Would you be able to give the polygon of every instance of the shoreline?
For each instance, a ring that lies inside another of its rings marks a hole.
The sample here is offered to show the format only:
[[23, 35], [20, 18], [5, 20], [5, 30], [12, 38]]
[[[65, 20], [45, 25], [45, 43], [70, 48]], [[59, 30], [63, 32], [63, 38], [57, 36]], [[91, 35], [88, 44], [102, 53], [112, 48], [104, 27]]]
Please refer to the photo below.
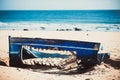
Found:
[[51, 23], [39, 23], [35, 22], [37, 23], [33, 22], [12, 22], [8, 23], [0, 22], [0, 30], [14, 30], [12, 31], [16, 30], [31, 31], [35, 31], [33, 30], [38, 31], [82, 31], [86, 32], [90, 31], [92, 32], [96, 31], [101, 32], [101, 31], [106, 32], [120, 32], [120, 24], [116, 24], [104, 23], [53, 23], [55, 22]]

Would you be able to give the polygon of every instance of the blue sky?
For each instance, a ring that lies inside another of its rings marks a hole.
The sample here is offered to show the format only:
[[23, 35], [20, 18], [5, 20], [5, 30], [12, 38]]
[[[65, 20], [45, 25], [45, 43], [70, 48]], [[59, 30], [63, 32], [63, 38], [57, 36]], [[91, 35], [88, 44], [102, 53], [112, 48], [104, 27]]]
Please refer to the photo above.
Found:
[[90, 10], [88, 9], [120, 9], [120, 0], [0, 0], [0, 10], [58, 10], [62, 9], [61, 10], [65, 9], [66, 11], [66, 9], [69, 10], [69, 9], [72, 10], [79, 10], [83, 9], [82, 10], [86, 9]]

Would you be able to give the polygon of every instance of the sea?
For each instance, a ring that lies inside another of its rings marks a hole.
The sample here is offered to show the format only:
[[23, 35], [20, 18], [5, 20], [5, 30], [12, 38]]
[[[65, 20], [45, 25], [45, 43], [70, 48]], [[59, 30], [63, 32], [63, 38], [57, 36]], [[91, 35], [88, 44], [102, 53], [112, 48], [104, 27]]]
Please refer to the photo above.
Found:
[[92, 31], [109, 32], [120, 32], [120, 10], [0, 10], [0, 30], [22, 30], [27, 31], [31, 30], [46, 31]]

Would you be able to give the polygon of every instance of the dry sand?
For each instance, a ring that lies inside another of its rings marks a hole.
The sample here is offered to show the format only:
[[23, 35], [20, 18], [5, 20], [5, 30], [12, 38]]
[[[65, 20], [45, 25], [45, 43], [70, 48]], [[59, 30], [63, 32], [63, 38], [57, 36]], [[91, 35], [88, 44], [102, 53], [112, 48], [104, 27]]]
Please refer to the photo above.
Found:
[[[51, 70], [53, 71], [52, 73], [50, 69], [48, 70], [44, 70], [46, 71], [41, 70], [34, 72], [32, 71], [34, 70], [28, 70], [19, 68], [11, 67], [0, 66], [0, 80], [63, 80], [67, 79], [72, 80], [108, 80], [120, 80], [120, 32], [75, 32], [69, 31], [71, 32], [66, 32], [46, 31], [48, 32], [44, 31], [0, 31], [0, 62], [3, 62], [7, 65], [9, 65], [9, 51], [8, 36], [23, 37], [32, 37], [45, 38], [64, 39], [77, 40], [86, 41], [101, 42], [104, 47], [104, 51], [106, 52], [110, 52], [111, 54], [111, 55], [110, 59], [106, 61], [100, 65], [95, 66], [93, 70], [88, 71], [82, 74], [74, 74], [74, 73], [66, 75], [65, 73], [61, 73], [57, 70], [55, 69]], [[1, 64], [3, 63], [0, 63]]]

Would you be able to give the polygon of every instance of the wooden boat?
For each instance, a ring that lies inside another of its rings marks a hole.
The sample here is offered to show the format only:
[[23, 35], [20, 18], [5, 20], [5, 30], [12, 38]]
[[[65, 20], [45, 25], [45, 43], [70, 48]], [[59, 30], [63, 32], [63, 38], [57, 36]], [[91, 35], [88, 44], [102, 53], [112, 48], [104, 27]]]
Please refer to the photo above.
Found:
[[[94, 64], [99, 63], [103, 60], [102, 59], [98, 53], [100, 47], [100, 43], [96, 42], [77, 41], [69, 40], [55, 39], [51, 39], [35, 38], [18, 37], [13, 37], [9, 36], [9, 52], [10, 62], [10, 66], [19, 66], [26, 63], [30, 63], [33, 65], [37, 64], [42, 65], [48, 65], [57, 66], [61, 63], [56, 64], [58, 63], [52, 64], [52, 60], [52, 59], [56, 58], [53, 63], [58, 60], [60, 59], [58, 58], [63, 58], [62, 62], [63, 61], [64, 61], [63, 64], [66, 61], [67, 64], [71, 62], [78, 61], [77, 64], [80, 65], [82, 63], [86, 64], [90, 63]], [[48, 59], [45, 61], [40, 58], [50, 58], [51, 60]], [[69, 60], [64, 60], [64, 58], [68, 58], [68, 59]], [[30, 59], [28, 62], [26, 60], [27, 60]], [[29, 62], [30, 60], [33, 62]], [[69, 57], [70, 57], [71, 57], [70, 60]], [[41, 59], [42, 61], [39, 60]], [[109, 56], [108, 54], [107, 56]], [[52, 52], [53, 51], [55, 52]]]

